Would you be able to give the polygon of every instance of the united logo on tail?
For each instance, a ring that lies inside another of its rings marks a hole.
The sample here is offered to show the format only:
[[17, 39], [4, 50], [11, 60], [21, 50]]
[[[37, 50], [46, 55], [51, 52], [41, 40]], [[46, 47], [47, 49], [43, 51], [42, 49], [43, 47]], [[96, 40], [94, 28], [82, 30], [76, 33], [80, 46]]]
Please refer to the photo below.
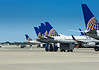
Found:
[[50, 36], [58, 36], [58, 34], [54, 28], [47, 22], [45, 22], [47, 29], [49, 37]]
[[55, 30], [49, 23], [50, 22], [45, 22], [45, 24], [43, 23], [40, 24], [42, 25], [38, 27], [34, 27], [36, 33], [39, 38], [42, 38], [48, 36], [57, 36], [58, 34]]
[[32, 41], [32, 39], [27, 35], [29, 34], [25, 34], [26, 40], [28, 41]]
[[87, 31], [94, 30], [99, 30], [99, 24], [96, 19], [95, 17], [86, 4], [82, 4], [82, 8], [84, 17], [85, 23], [87, 30]]

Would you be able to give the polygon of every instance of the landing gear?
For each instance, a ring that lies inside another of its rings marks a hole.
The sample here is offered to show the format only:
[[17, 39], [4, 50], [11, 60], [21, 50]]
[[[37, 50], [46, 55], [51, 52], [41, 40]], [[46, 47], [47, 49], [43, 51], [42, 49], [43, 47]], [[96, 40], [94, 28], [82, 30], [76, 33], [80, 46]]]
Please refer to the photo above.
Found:
[[72, 43], [66, 43], [68, 44], [61, 43], [60, 47], [60, 51], [63, 52], [67, 51], [68, 52], [73, 52], [74, 46]]
[[63, 49], [59, 50], [62, 52], [66, 52], [67, 51]]
[[95, 51], [99, 51], [99, 47], [95, 47], [94, 49]]
[[67, 50], [67, 52], [73, 52], [73, 50]]
[[57, 52], [58, 50], [58, 48], [55, 44], [53, 50], [53, 51]]
[[21, 48], [25, 48], [26, 46], [25, 45], [21, 45], [20, 49]]
[[[74, 47], [71, 42], [69, 45], [69, 43], [63, 44], [65, 43], [61, 43], [60, 46], [60, 51], [63, 52], [67, 52], [65, 51], [69, 52], [73, 52]], [[45, 51], [56, 52], [58, 51], [58, 46], [56, 44], [50, 43], [52, 44], [47, 43], [45, 47]]]
[[49, 51], [48, 47], [49, 47], [47, 43], [45, 46], [45, 51]]
[[60, 50], [61, 52], [65, 52], [66, 51], [64, 46], [61, 45]]
[[53, 52], [53, 51], [57, 52], [58, 51], [58, 47], [56, 45], [50, 44], [46, 44], [45, 49], [45, 51], [48, 51]]
[[49, 47], [49, 51], [53, 52], [52, 51], [54, 50], [52, 44], [50, 44]]

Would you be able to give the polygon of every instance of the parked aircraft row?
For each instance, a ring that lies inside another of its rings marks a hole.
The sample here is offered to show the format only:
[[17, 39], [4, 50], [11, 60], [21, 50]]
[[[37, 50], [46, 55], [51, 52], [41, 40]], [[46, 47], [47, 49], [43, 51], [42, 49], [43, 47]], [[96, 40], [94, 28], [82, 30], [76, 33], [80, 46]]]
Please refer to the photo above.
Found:
[[[57, 49], [57, 44], [60, 44], [60, 50], [62, 51], [66, 51], [67, 49], [68, 53], [70, 51], [72, 52], [75, 46], [84, 47], [91, 47], [95, 49], [95, 51], [99, 51], [99, 35], [98, 37], [99, 33], [99, 24], [95, 17], [88, 7], [87, 6], [86, 4], [82, 4], [82, 9], [84, 17], [86, 27], [86, 31], [85, 32], [81, 32], [82, 36], [72, 36], [74, 35], [68, 36], [62, 35], [57, 33], [55, 29], [47, 22], [45, 24], [41, 23], [41, 26], [37, 27], [34, 27], [35, 30], [38, 37], [37, 40], [38, 41], [46, 44], [45, 49], [47, 51], [57, 50], [56, 47]], [[80, 29], [79, 29], [80, 31], [82, 30]]]
[[27, 45], [31, 45], [38, 44], [39, 46], [44, 47], [46, 51], [58, 51], [58, 47], [60, 50], [60, 51], [64, 51], [73, 52], [73, 49], [76, 47], [90, 47], [95, 49], [95, 51], [99, 51], [99, 24], [95, 17], [86, 4], [83, 4], [81, 5], [84, 17], [84, 18], [86, 29], [84, 32], [80, 29], [79, 29], [81, 33], [81, 36], [72, 36], [74, 35], [68, 36], [60, 34], [57, 32], [56, 31], [50, 24], [51, 23], [47, 22], [41, 23], [41, 25], [37, 27], [34, 27], [35, 33], [36, 31], [37, 36], [36, 40], [32, 40], [26, 33], [26, 36], [25, 34], [26, 38], [27, 41], [23, 43], [20, 44], [23, 46], [29, 44]]

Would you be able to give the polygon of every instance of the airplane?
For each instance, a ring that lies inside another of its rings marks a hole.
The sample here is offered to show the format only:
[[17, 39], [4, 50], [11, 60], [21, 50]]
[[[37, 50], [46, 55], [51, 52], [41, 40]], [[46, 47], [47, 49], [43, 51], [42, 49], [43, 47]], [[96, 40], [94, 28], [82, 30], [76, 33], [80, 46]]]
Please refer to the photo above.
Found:
[[[32, 45], [37, 45], [37, 47], [41, 47], [41, 48], [44, 47], [46, 44], [36, 40], [36, 39], [34, 40], [31, 39], [28, 34], [25, 34], [26, 40], [25, 42], [10, 43], [10, 44], [14, 44], [14, 45], [20, 45], [21, 48], [23, 48], [26, 47], [26, 45], [30, 45], [31, 47]], [[45, 22], [46, 25], [43, 24], [43, 23], [41, 23], [41, 26], [38, 27], [34, 27], [36, 33], [39, 38], [43, 38], [43, 34], [44, 34], [44, 36], [47, 36], [47, 33], [52, 29], [52, 26], [48, 22]], [[48, 27], [45, 26], [47, 25]], [[47, 30], [46, 29], [47, 29]], [[45, 30], [45, 31], [44, 30]], [[46, 32], [45, 32], [46, 31]], [[47, 31], [48, 31], [48, 32]], [[45, 34], [44, 33], [45, 33]], [[49, 45], [49, 44], [48, 45]]]
[[86, 29], [84, 33], [83, 31], [84, 35], [89, 36], [98, 40], [99, 40], [99, 23], [94, 15], [91, 11], [86, 4], [82, 4], [82, 9], [84, 17], [84, 22], [85, 20]]
[[[38, 38], [37, 40], [42, 42], [51, 43], [60, 43], [60, 50], [63, 51], [67, 50], [68, 52], [72, 52], [76, 44], [83, 47], [90, 47], [95, 49], [95, 51], [99, 51], [99, 40], [96, 39], [86, 35], [80, 36], [75, 36], [71, 35], [73, 36], [58, 35], [54, 36], [56, 35], [51, 35], [56, 33], [54, 32], [51, 31], [51, 33], [49, 30], [49, 34], [45, 40], [45, 38], [43, 39]], [[95, 30], [99, 30], [98, 28], [98, 24], [95, 18], [91, 12], [90, 11], [86, 4], [82, 4], [82, 8], [84, 16], [84, 18], [87, 30], [86, 32], [88, 32], [95, 29]]]
[[20, 42], [22, 43], [18, 42], [16, 43], [22, 47], [20, 48], [23, 48], [27, 46], [25, 45], [30, 45], [30, 47], [33, 45], [37, 45], [37, 47], [40, 47], [38, 46], [42, 43], [37, 41], [38, 40], [32, 40], [27, 33], [26, 35], [25, 33], [26, 41], [24, 42]]
[[[49, 35], [49, 37], [52, 36], [57, 36], [58, 34], [55, 30], [49, 23], [50, 22], [46, 22], [44, 23], [40, 23], [42, 24], [38, 27], [34, 27], [36, 33], [38, 38], [40, 38], [35, 40], [42, 42], [43, 44], [44, 42], [43, 46], [44, 45], [46, 51], [57, 51], [58, 49], [59, 48], [55, 45], [57, 44], [49, 43], [47, 39], [48, 37]], [[54, 33], [54, 34], [53, 35], [53, 33]], [[47, 37], [47, 38], [46, 39], [46, 37]], [[45, 43], [46, 43], [47, 44], [45, 44]], [[55, 47], [52, 47], [53, 46]], [[50, 48], [49, 49], [49, 47], [50, 47]]]
[[34, 44], [41, 44], [41, 43], [35, 40], [33, 40], [27, 35], [29, 34], [25, 34], [26, 40], [26, 42], [36, 45]]
[[[63, 47], [63, 45], [67, 46], [68, 44], [67, 45], [68, 42], [65, 43], [67, 44], [62, 43], [64, 42], [59, 42], [58, 40], [58, 42], [53, 39], [55, 38], [51, 38], [55, 36], [56, 37], [64, 36], [62, 35], [57, 33], [55, 29], [47, 22], [45, 22], [45, 26], [42, 22], [41, 24], [42, 25], [37, 28], [38, 27], [34, 27], [35, 30], [37, 35], [38, 35], [38, 38], [36, 40], [41, 42], [46, 43], [45, 50], [48, 51], [52, 51], [52, 49], [56, 51], [58, 51], [58, 47], [60, 47], [58, 45], [61, 45], [60, 50], [60, 51], [64, 51], [65, 53], [65, 49], [68, 49], [68, 51], [72, 51], [72, 47], [68, 48], [69, 47]], [[46, 29], [42, 29], [43, 28], [44, 28]], [[41, 31], [43, 30], [44, 32]], [[38, 30], [39, 29], [41, 30]], [[43, 36], [43, 37], [42, 38], [42, 36]], [[74, 40], [73, 39], [73, 41], [74, 41]], [[61, 43], [62, 44], [60, 44], [60, 43]]]
[[25, 48], [28, 44], [31, 48], [32, 45], [37, 45], [37, 47], [40, 47], [38, 46], [42, 43], [36, 40], [32, 40], [29, 36], [28, 34], [25, 34], [26, 41], [22, 42], [7, 42], [1, 43], [1, 45], [5, 44], [12, 45], [16, 45], [21, 47], [19, 48]]

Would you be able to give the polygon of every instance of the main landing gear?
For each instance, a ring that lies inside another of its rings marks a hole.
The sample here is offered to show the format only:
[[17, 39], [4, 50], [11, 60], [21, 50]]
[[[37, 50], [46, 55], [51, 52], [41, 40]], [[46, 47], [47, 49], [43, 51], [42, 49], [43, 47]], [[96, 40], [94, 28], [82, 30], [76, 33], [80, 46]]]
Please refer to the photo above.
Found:
[[99, 47], [95, 47], [94, 49], [95, 51], [99, 51]]
[[54, 52], [52, 51], [57, 52], [58, 51], [58, 47], [54, 44], [46, 44], [45, 49], [45, 51], [47, 51]]

